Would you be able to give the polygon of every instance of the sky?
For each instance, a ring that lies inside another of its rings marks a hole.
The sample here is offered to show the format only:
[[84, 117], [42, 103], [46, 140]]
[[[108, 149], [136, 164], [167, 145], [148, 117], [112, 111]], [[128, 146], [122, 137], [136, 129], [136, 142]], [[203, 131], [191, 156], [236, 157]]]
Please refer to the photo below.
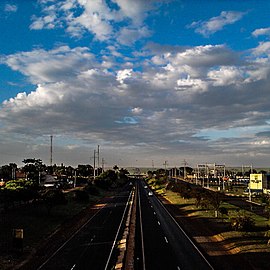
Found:
[[79, 164], [93, 164], [94, 151], [100, 145], [100, 158], [104, 159], [105, 166], [136, 167], [163, 167], [166, 161], [168, 167], [181, 166], [186, 162], [190, 166], [207, 163], [225, 164], [229, 166], [252, 165], [256, 167], [270, 167], [270, 22], [269, 18], [270, 2], [266, 0], [253, 1], [249, 0], [203, 0], [65, 0], [1, 0], [0, 8], [0, 165], [15, 163], [21, 166], [24, 158], [40, 158], [47, 165], [50, 161], [50, 136], [53, 135], [53, 163], [75, 166]]

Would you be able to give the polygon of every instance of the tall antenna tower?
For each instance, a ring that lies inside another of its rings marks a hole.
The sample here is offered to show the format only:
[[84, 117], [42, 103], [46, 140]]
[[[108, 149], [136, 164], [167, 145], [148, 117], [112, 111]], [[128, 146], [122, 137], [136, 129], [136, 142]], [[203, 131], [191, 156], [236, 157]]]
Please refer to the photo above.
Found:
[[52, 166], [53, 160], [53, 135], [50, 135], [50, 166]]

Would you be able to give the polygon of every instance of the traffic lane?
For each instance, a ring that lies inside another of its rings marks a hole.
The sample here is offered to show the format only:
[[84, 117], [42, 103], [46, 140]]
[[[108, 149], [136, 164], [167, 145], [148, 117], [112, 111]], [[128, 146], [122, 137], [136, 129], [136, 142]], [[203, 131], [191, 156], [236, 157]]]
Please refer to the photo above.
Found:
[[69, 269], [87, 269], [84, 267], [90, 268], [94, 270], [99, 269], [104, 269], [120, 222], [128, 198], [128, 194], [112, 198], [110, 200], [92, 219], [89, 223], [62, 248], [46, 265], [41, 268], [41, 270], [58, 269], [62, 270]]
[[141, 226], [141, 222], [140, 224], [141, 218], [140, 207], [138, 186], [138, 182], [136, 182], [136, 211], [135, 238], [134, 257], [134, 269], [137, 270], [144, 270], [144, 254], [143, 245], [144, 245], [142, 237]]
[[145, 260], [146, 270], [168, 269], [179, 269], [178, 266], [177, 260], [173, 251], [161, 227], [154, 210], [149, 202], [147, 195], [147, 191], [140, 187], [141, 208], [142, 214], [143, 235], [144, 243], [145, 256]]
[[181, 228], [168, 213], [165, 208], [155, 195], [154, 197], [150, 197], [150, 201], [154, 209], [168, 240], [176, 256], [181, 269], [193, 269], [208, 270], [213, 268], [198, 248], [192, 242]]
[[85, 247], [83, 253], [77, 261], [75, 269], [105, 269], [110, 252], [118, 229], [121, 221], [124, 209], [126, 205], [126, 202], [118, 202], [113, 204], [109, 213], [97, 224], [98, 228], [96, 228], [96, 234], [91, 237], [90, 241]]

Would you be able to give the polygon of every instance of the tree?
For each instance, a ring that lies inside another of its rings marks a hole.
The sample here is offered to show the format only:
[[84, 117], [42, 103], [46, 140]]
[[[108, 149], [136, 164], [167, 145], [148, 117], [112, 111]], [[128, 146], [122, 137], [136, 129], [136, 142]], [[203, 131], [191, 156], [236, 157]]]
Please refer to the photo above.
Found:
[[38, 196], [38, 189], [36, 183], [30, 180], [23, 179], [20, 179], [16, 180], [11, 180], [7, 182], [6, 181], [5, 187], [1, 189], [2, 200], [3, 200], [6, 210], [10, 205], [14, 205], [14, 202], [29, 202], [29, 201], [37, 198]]
[[117, 185], [122, 185], [126, 182], [128, 181], [128, 177], [129, 173], [128, 170], [121, 168], [118, 173], [117, 175], [118, 177], [117, 181]]
[[154, 173], [153, 172], [149, 170], [148, 173], [147, 171], [148, 177], [149, 179], [153, 178]]
[[232, 217], [230, 218], [231, 224], [232, 229], [238, 231], [248, 231], [254, 228], [255, 223], [254, 219], [253, 219], [243, 211], [239, 211], [235, 217]]
[[8, 164], [10, 165], [5, 165], [0, 168], [0, 178], [4, 179], [5, 180], [11, 180], [16, 178], [16, 176], [17, 164], [13, 163]]
[[27, 177], [28, 179], [36, 181], [38, 184], [40, 179], [40, 174], [44, 169], [45, 171], [46, 166], [43, 164], [41, 159], [29, 158], [27, 159], [25, 159], [21, 162], [25, 163], [25, 167], [24, 165], [23, 170], [27, 175]]
[[115, 171], [113, 170], [107, 170], [97, 177], [96, 176], [95, 183], [98, 187], [106, 189], [110, 187], [115, 183], [116, 183], [118, 177]]
[[209, 203], [214, 209], [215, 213], [215, 217], [218, 217], [218, 214], [220, 206], [222, 202], [222, 195], [218, 192], [212, 192], [207, 194], [209, 194], [208, 198], [209, 202]]
[[78, 165], [77, 172], [77, 176], [87, 177], [91, 175], [93, 175], [93, 167], [90, 165]]
[[188, 167], [180, 167], [179, 170], [180, 171], [180, 175], [184, 176], [185, 172], [187, 176], [188, 175], [192, 174], [193, 170], [193, 168], [186, 166]]

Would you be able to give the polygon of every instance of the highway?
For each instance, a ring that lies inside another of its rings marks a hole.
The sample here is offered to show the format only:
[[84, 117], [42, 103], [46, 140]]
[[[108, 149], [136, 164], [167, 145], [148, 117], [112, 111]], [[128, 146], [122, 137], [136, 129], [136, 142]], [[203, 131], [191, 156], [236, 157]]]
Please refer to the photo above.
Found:
[[92, 217], [88, 221], [78, 232], [69, 239], [49, 258], [36, 270], [48, 270], [52, 269], [63, 270], [83, 270], [87, 269], [96, 270], [103, 270], [110, 269], [115, 262], [114, 246], [122, 233], [121, 229], [127, 214], [128, 204], [131, 197], [131, 185], [128, 189], [122, 192], [117, 196], [108, 199], [108, 202], [102, 206], [100, 210]]
[[135, 261], [135, 269], [138, 270], [182, 270], [186, 269], [190, 270], [195, 269], [205, 270], [214, 269], [201, 252], [197, 248], [158, 199], [155, 195], [151, 196], [148, 196], [149, 189], [144, 187], [145, 183], [137, 181], [138, 189], [137, 219], [136, 236]]

